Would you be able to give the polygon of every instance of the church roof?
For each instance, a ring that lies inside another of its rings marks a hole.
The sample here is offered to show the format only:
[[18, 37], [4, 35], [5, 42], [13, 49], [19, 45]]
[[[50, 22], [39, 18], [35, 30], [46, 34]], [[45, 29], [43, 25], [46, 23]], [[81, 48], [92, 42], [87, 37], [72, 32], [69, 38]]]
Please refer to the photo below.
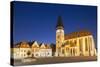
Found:
[[59, 16], [58, 19], [56, 27], [57, 29], [62, 27], [63, 28], [64, 27], [63, 24], [61, 16]]
[[75, 38], [85, 36], [92, 35], [92, 33], [88, 31], [84, 30], [85, 31], [73, 32], [69, 34], [65, 34], [65, 40]]

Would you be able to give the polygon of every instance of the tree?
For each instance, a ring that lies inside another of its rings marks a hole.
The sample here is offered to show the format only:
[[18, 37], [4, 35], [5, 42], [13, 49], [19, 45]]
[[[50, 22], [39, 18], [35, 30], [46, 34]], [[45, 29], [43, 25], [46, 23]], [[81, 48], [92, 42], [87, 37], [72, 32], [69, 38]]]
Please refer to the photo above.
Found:
[[52, 50], [53, 56], [56, 50], [56, 45], [53, 43], [51, 43], [50, 46], [52, 49]]
[[31, 55], [31, 51], [28, 51], [27, 54], [29, 57]]

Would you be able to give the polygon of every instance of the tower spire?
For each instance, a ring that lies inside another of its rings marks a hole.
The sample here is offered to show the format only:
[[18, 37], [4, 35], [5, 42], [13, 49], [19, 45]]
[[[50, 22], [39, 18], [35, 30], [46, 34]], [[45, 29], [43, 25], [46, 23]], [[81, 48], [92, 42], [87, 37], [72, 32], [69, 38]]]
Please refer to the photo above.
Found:
[[58, 19], [56, 27], [56, 54], [54, 55], [59, 56], [63, 55], [62, 54], [62, 49], [61, 48], [63, 44], [64, 40], [64, 26], [63, 25], [61, 16], [59, 16]]
[[58, 16], [58, 21], [57, 22], [56, 29], [63, 29], [64, 28], [61, 16]]

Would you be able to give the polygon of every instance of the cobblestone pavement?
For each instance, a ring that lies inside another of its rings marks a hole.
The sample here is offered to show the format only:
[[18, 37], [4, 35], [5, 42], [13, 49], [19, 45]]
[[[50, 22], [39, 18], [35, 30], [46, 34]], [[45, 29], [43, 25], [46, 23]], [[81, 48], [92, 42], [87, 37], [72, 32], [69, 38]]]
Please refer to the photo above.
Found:
[[[23, 65], [31, 65], [44, 64], [48, 64], [61, 63], [65, 63], [74, 62], [78, 62], [91, 61], [96, 61], [97, 59], [97, 57], [95, 56], [78, 56], [76, 57], [56, 57], [42, 58], [36, 58], [35, 61], [27, 62], [22, 62], [14, 61], [14, 65], [16, 66]], [[32, 57], [32, 59], [33, 59], [33, 58]]]

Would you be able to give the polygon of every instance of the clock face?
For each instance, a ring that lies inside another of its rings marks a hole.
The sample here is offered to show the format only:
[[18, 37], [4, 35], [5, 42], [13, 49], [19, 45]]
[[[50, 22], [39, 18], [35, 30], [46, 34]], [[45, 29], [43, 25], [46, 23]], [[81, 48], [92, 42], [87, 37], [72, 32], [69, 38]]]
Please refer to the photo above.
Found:
[[63, 33], [65, 31], [61, 30], [57, 30], [58, 33]]

